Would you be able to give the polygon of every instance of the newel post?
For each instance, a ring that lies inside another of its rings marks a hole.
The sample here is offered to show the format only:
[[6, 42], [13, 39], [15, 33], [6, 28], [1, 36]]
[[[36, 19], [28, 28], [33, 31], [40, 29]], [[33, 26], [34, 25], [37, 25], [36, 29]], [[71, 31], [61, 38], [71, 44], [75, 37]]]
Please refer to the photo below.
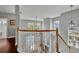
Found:
[[58, 42], [58, 28], [56, 28], [56, 52], [59, 53], [59, 49]]

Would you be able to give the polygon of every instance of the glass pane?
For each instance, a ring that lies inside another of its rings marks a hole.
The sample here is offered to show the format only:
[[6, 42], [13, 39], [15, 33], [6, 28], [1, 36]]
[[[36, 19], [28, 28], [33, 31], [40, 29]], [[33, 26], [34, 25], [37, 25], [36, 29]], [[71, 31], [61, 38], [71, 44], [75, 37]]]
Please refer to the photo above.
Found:
[[54, 21], [54, 28], [59, 28], [59, 23], [61, 22], [57, 21]]

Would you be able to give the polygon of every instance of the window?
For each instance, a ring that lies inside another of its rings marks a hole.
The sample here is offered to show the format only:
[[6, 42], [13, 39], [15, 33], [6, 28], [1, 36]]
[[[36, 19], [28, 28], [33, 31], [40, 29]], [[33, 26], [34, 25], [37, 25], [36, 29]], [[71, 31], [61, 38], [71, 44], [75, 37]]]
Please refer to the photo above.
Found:
[[41, 28], [41, 24], [40, 23], [36, 23], [32, 22], [34, 23], [28, 23], [28, 29], [32, 30], [30, 29], [32, 29], [36, 30]]
[[54, 28], [59, 28], [60, 22], [58, 21], [54, 21]]

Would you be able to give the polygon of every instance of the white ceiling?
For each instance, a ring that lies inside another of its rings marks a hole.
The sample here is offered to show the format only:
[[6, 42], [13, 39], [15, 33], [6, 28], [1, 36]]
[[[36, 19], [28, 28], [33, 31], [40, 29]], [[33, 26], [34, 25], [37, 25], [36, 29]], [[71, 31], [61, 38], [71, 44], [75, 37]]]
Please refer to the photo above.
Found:
[[15, 12], [14, 7], [13, 5], [0, 5], [0, 12], [5, 12], [14, 13]]
[[[20, 12], [23, 12], [21, 14], [21, 18], [24, 19], [31, 18], [35, 18], [37, 16], [39, 18], [43, 18], [50, 17], [51, 18], [59, 16], [61, 13], [68, 11], [71, 9], [69, 5], [20, 5]], [[0, 5], [0, 10], [1, 12], [5, 12], [14, 13], [15, 12], [14, 7], [13, 5]], [[76, 9], [79, 8], [79, 5], [74, 5], [72, 9]]]

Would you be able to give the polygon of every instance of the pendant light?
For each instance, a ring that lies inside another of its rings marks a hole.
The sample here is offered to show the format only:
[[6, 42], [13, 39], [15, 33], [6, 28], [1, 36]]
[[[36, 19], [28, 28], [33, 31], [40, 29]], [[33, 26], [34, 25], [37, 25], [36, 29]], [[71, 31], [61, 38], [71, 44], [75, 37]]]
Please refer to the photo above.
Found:
[[70, 5], [71, 9], [71, 20], [69, 24], [70, 28], [70, 30], [71, 30], [75, 29], [73, 28], [75, 24], [72, 19], [73, 17], [72, 13], [72, 9], [73, 5]]

